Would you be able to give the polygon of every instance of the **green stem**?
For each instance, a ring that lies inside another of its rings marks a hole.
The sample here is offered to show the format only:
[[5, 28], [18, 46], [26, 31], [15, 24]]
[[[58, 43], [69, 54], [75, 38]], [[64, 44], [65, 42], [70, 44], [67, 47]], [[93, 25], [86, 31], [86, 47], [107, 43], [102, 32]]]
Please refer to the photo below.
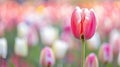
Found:
[[85, 60], [84, 62], [85, 58], [85, 41], [86, 40], [82, 39], [82, 53], [81, 60], [82, 58], [81, 63], [81, 67], [84, 67], [84, 64]]
[[109, 67], [109, 64], [107, 62], [106, 67]]
[[71, 64], [69, 63], [65, 66], [67, 67], [71, 67]]
[[22, 59], [23, 58], [19, 57], [19, 67], [23, 66], [22, 65]]
[[62, 59], [60, 59], [59, 61], [58, 59], [58, 63], [57, 67], [63, 67]]
[[117, 56], [118, 58], [117, 54], [115, 57], [114, 55], [113, 66], [116, 67], [117, 67]]
[[105, 64], [103, 64], [102, 67], [110, 67], [108, 65], [110, 64], [107, 63]]

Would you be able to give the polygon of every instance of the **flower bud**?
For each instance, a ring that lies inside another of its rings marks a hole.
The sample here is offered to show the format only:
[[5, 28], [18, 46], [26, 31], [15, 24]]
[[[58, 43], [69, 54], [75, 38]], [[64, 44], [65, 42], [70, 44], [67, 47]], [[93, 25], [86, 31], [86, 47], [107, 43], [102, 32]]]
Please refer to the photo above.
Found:
[[100, 47], [99, 54], [99, 58], [102, 63], [106, 64], [107, 63], [111, 63], [113, 59], [113, 54], [112, 49], [110, 44], [106, 43], [105, 43]]
[[89, 54], [86, 58], [85, 65], [85, 67], [99, 67], [98, 60], [95, 54], [93, 53]]
[[46, 47], [41, 51], [40, 58], [40, 63], [42, 66], [43, 67], [53, 67], [53, 66], [55, 63], [55, 59], [54, 54], [51, 48], [47, 47]]

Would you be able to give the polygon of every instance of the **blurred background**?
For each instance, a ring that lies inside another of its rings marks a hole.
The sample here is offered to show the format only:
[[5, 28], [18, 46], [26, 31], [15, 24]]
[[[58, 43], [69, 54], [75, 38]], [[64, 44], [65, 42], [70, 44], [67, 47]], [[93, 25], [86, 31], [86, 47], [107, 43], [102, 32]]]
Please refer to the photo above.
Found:
[[[81, 54], [80, 52], [81, 48], [81, 41], [76, 39], [73, 35], [71, 31], [71, 21], [71, 15], [76, 6], [78, 6], [81, 8], [86, 8], [91, 9], [92, 7], [95, 11], [95, 13], [97, 21], [97, 26], [95, 35], [89, 40], [86, 41], [86, 57], [89, 53], [93, 52], [97, 55], [98, 61], [99, 59], [99, 50], [100, 46], [104, 43], [108, 43], [112, 45], [113, 53], [113, 59], [111, 63], [108, 63], [107, 67], [119, 67], [120, 63], [120, 35], [120, 1], [118, 0], [0, 0], [0, 67], [41, 67], [40, 60], [40, 54], [42, 49], [46, 46], [48, 46], [52, 48], [54, 53], [55, 53], [55, 63], [54, 67], [79, 67], [80, 63], [80, 58], [79, 58]], [[100, 60], [99, 63], [99, 67], [104, 67], [104, 65]]]

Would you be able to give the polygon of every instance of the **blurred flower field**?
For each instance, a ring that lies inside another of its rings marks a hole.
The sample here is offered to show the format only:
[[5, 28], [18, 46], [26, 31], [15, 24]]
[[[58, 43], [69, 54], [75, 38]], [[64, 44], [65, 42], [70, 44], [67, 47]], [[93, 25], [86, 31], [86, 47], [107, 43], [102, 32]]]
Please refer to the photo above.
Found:
[[[0, 67], [81, 67], [82, 60], [84, 60], [85, 66], [86, 67], [120, 67], [120, 2], [116, 0], [104, 0], [106, 1], [100, 0], [91, 0], [94, 2], [92, 2], [88, 0], [84, 1], [85, 0], [75, 0], [77, 1], [71, 0], [29, 0], [31, 1], [23, 0], [0, 0]], [[83, 34], [79, 33], [82, 29], [80, 24], [78, 24], [83, 22], [86, 23], [86, 27], [84, 27], [87, 32], [86, 36], [82, 33]], [[85, 59], [81, 58], [83, 45], [82, 41], [85, 37], [85, 43], [84, 41], [85, 49]], [[91, 23], [95, 22], [90, 28], [90, 21], [88, 25], [87, 23], [87, 22], [92, 19]], [[91, 14], [92, 10], [94, 10], [94, 11], [91, 17]], [[76, 27], [71, 24], [76, 24]], [[84, 21], [84, 16], [86, 16]], [[79, 30], [77, 30], [75, 29], [79, 28]], [[93, 14], [95, 14], [95, 18], [94, 16]], [[76, 13], [73, 12], [75, 11]]]

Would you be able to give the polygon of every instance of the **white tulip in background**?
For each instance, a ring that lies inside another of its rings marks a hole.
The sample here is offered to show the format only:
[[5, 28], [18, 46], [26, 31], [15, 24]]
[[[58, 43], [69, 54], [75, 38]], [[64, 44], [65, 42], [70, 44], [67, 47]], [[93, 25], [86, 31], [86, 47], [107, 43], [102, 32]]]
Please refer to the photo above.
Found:
[[25, 37], [28, 33], [28, 29], [29, 29], [28, 25], [24, 22], [22, 22], [18, 24], [17, 29], [17, 33], [18, 37]]
[[2, 58], [6, 58], [7, 54], [7, 40], [4, 38], [0, 38], [0, 55]]
[[15, 52], [15, 54], [22, 57], [26, 57], [28, 54], [28, 49], [27, 40], [23, 38], [16, 38], [15, 43], [15, 48], [14, 46]]
[[64, 58], [65, 55], [68, 49], [68, 44], [64, 41], [60, 40], [56, 40], [53, 44], [52, 47], [55, 54], [56, 58], [60, 59]]
[[55, 28], [51, 26], [45, 26], [47, 27], [43, 27], [40, 31], [40, 33], [41, 39], [44, 45], [50, 45], [57, 39], [58, 35], [58, 30]]
[[100, 37], [98, 33], [95, 33], [95, 34], [92, 38], [87, 41], [89, 49], [91, 50], [95, 50], [99, 48], [101, 41]]

